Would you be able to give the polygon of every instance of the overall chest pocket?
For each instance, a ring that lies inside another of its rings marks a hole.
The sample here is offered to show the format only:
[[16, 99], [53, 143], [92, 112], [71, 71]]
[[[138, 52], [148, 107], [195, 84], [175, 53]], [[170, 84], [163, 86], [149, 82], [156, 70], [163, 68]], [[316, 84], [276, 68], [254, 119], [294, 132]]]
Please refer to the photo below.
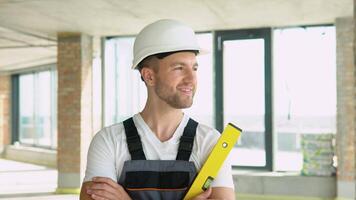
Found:
[[126, 172], [125, 187], [128, 190], [134, 191], [141, 190], [174, 191], [179, 190], [186, 190], [190, 183], [191, 178], [189, 172], [183, 171], [168, 171], [164, 172], [150, 171], [129, 171], [131, 172]]

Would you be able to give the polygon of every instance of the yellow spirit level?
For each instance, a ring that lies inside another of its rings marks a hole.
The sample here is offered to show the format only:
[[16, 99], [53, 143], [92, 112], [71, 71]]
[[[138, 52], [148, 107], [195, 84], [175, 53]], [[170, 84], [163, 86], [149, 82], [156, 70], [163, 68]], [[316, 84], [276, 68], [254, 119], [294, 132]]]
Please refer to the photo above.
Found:
[[200, 171], [194, 180], [183, 200], [190, 200], [210, 187], [210, 185], [218, 173], [220, 168], [237, 141], [242, 131], [242, 130], [233, 124], [229, 123], [224, 130], [211, 152]]

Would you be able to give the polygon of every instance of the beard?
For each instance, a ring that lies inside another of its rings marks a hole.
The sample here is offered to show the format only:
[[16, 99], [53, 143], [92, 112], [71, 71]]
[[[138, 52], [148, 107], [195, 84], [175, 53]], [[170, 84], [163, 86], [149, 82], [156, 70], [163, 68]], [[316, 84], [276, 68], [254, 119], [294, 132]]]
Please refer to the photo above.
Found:
[[195, 88], [193, 88], [192, 96], [187, 96], [182, 94], [181, 95], [179, 91], [173, 92], [167, 87], [159, 80], [157, 86], [155, 87], [155, 91], [158, 97], [172, 107], [176, 109], [182, 109], [191, 107], [193, 103], [193, 99], [195, 92]]

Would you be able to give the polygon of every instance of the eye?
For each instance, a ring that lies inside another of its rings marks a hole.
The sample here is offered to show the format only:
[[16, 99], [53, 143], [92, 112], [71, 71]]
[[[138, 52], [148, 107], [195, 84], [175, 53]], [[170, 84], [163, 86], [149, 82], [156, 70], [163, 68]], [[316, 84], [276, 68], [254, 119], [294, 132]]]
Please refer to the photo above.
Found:
[[178, 65], [174, 67], [174, 70], [183, 70], [183, 67], [180, 65]]
[[198, 70], [198, 66], [196, 66], [192, 68], [194, 69], [192, 70], [197, 71]]

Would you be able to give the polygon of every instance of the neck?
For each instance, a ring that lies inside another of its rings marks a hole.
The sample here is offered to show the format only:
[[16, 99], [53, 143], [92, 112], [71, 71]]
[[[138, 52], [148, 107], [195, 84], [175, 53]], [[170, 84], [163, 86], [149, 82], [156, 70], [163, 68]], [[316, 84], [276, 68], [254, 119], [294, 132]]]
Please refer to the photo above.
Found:
[[161, 101], [157, 103], [157, 101], [151, 101], [148, 99], [146, 104], [144, 108], [141, 113], [141, 116], [152, 131], [162, 142], [169, 140], [173, 135], [175, 131], [179, 125], [183, 117], [183, 113], [181, 109], [177, 109], [173, 108], [169, 105]]

